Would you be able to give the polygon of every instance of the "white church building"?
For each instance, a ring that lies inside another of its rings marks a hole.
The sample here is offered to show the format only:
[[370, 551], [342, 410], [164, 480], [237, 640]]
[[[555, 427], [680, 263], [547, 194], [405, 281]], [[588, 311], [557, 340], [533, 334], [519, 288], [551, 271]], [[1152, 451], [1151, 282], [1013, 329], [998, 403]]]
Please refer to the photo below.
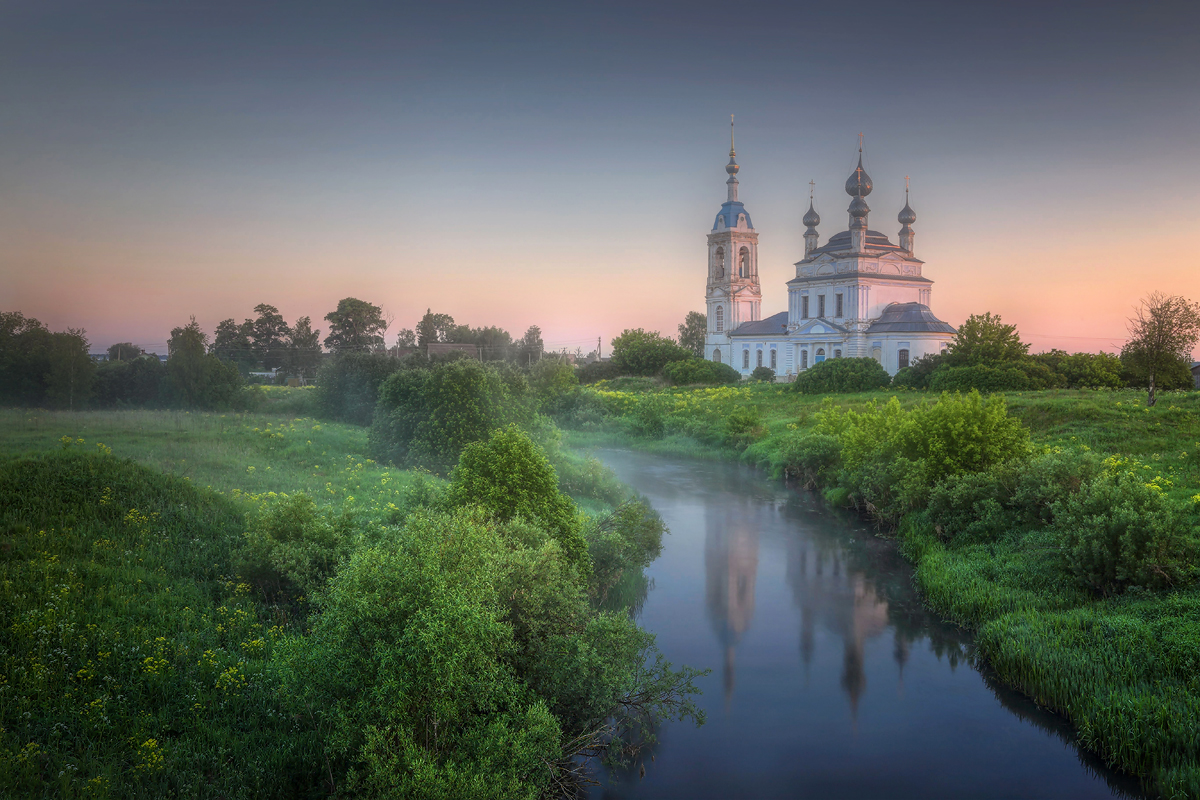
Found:
[[912, 223], [917, 219], [907, 200], [899, 215], [899, 244], [894, 244], [882, 233], [868, 229], [866, 197], [872, 192], [872, 182], [863, 168], [860, 144], [858, 165], [844, 186], [850, 198], [848, 229], [833, 235], [819, 247], [819, 217], [812, 204], [802, 220], [806, 228], [804, 257], [795, 264], [795, 277], [788, 281], [788, 310], [762, 319], [757, 249], [758, 233], [738, 195], [737, 162], [731, 134], [730, 162], [726, 165], [728, 194], [708, 236], [707, 322], [706, 357], [729, 364], [746, 376], [757, 366], [771, 367], [780, 378], [793, 376], [828, 358], [873, 357], [892, 375], [922, 356], [946, 349], [956, 329], [935, 317], [930, 309], [932, 281], [922, 275], [923, 262], [914, 256]]

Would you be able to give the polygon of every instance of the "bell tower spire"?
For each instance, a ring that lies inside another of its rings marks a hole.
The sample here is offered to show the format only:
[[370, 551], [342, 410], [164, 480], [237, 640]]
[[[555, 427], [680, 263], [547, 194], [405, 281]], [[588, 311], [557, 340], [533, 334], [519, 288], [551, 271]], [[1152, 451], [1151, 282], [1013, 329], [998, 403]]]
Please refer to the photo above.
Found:
[[910, 225], [916, 221], [916, 216], [909, 204], [909, 177], [905, 175], [905, 204], [898, 216], [898, 220], [902, 225], [899, 235], [899, 244], [909, 255], [913, 255], [915, 233]]
[[815, 189], [815, 181], [810, 179], [810, 207], [802, 219], [802, 223], [806, 226], [806, 230], [804, 234], [805, 246], [805, 257], [809, 256], [817, 247], [819, 236], [815, 226], [820, 225], [820, 218], [813, 205], [813, 196]]
[[739, 166], [736, 162], [736, 155], [734, 143], [734, 115], [731, 114], [731, 145], [729, 154], [730, 160], [726, 167], [726, 171], [730, 176], [726, 183], [728, 191], [727, 198], [728, 202], [738, 202], [738, 181], [736, 177], [739, 170]]

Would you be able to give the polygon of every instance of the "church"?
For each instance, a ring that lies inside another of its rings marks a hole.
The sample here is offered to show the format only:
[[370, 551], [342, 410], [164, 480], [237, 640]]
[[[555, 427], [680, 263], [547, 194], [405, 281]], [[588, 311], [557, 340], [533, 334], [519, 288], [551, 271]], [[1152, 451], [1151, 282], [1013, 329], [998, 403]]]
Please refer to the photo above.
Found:
[[821, 247], [817, 227], [821, 222], [812, 202], [801, 222], [806, 226], [804, 258], [795, 263], [795, 277], [788, 281], [788, 310], [762, 319], [757, 250], [758, 234], [738, 194], [738, 165], [731, 131], [730, 161], [726, 167], [728, 195], [708, 235], [708, 257], [706, 358], [727, 363], [746, 376], [761, 365], [773, 369], [779, 379], [790, 380], [811, 366], [830, 358], [872, 357], [892, 375], [922, 356], [946, 350], [956, 329], [935, 317], [930, 308], [933, 281], [921, 274], [924, 262], [915, 257], [913, 223], [916, 219], [905, 189], [905, 204], [899, 215], [899, 244], [892, 243], [885, 234], [869, 229], [867, 197], [874, 188], [862, 165], [861, 142], [858, 165], [844, 185], [850, 199], [848, 229], [835, 234]]

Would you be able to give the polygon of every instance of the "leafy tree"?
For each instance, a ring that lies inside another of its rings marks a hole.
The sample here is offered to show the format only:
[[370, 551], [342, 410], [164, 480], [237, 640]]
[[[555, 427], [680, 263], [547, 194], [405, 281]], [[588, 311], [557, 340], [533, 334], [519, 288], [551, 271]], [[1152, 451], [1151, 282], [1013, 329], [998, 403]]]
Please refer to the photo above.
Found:
[[556, 412], [561, 401], [579, 385], [575, 369], [565, 358], [551, 356], [537, 361], [530, 370], [529, 381], [532, 390], [544, 412], [549, 413]]
[[93, 396], [95, 405], [103, 408], [124, 407], [145, 407], [158, 405], [163, 399], [167, 369], [157, 356], [144, 355], [131, 360], [111, 361], [98, 365], [93, 384]]
[[168, 393], [175, 404], [187, 408], [223, 409], [233, 407], [242, 384], [242, 378], [235, 367], [206, 352], [207, 337], [193, 316], [188, 325], [173, 329], [168, 344], [167, 381]]
[[1148, 382], [1148, 407], [1156, 404], [1156, 378], [1175, 364], [1189, 359], [1200, 337], [1200, 305], [1179, 296], [1168, 296], [1160, 292], [1154, 292], [1143, 299], [1128, 322], [1130, 337], [1122, 352], [1122, 360], [1129, 362], [1136, 375]]
[[90, 395], [95, 366], [89, 354], [89, 343], [82, 329], [68, 329], [67, 331], [52, 333], [48, 353], [49, 357], [45, 376], [47, 401], [51, 406], [74, 410], [85, 405]]
[[1016, 361], [1027, 355], [1029, 345], [1021, 342], [1016, 326], [1003, 324], [1000, 317], [988, 312], [982, 315], [972, 315], [959, 327], [946, 355], [946, 363], [952, 366], [969, 366], [981, 364], [993, 365], [1000, 362]]
[[793, 384], [793, 390], [805, 394], [844, 393], [867, 391], [884, 387], [890, 383], [891, 378], [883, 367], [872, 358], [834, 358], [818, 363], [799, 374]]
[[257, 363], [257, 359], [252, 341], [254, 322], [248, 318], [240, 325], [230, 318], [218, 323], [209, 352], [224, 361], [236, 364], [241, 372], [249, 372]]
[[287, 340], [290, 334], [290, 329], [276, 307], [265, 304], [259, 304], [253, 308], [258, 317], [252, 322], [251, 333], [254, 353], [264, 369], [270, 371], [283, 366], [286, 358]]
[[404, 328], [399, 331], [396, 344], [398, 347], [411, 348], [417, 346], [417, 342], [416, 335], [413, 329]]
[[425, 314], [418, 323], [416, 329], [417, 345], [423, 349], [432, 343], [442, 343], [451, 341], [451, 335], [456, 327], [452, 316], [445, 314], [435, 314], [428, 308]]
[[541, 337], [541, 329], [535, 325], [531, 325], [517, 345], [519, 363], [528, 365], [541, 358], [544, 348], [544, 344]]
[[383, 350], [384, 344], [384, 335], [388, 327], [388, 323], [384, 316], [380, 307], [354, 298], [346, 298], [339, 301], [336, 310], [325, 315], [325, 320], [330, 323], [330, 330], [324, 341], [325, 347], [336, 353], [351, 351], [363, 352]]
[[1120, 388], [1125, 385], [1122, 375], [1122, 363], [1117, 356], [1103, 352], [1096, 354], [1082, 352], [1073, 354], [1055, 349], [1048, 352], [1036, 354], [1030, 357], [1034, 362], [1042, 364], [1061, 376], [1068, 388]]
[[694, 356], [704, 358], [704, 348], [707, 329], [707, 319], [705, 314], [693, 311], [687, 314], [683, 323], [678, 326], [679, 337], [678, 341], [680, 346], [691, 351]]
[[677, 344], [671, 339], [656, 332], [649, 332], [640, 329], [627, 329], [620, 335], [612, 340], [612, 361], [621, 374], [638, 375], [657, 375], [668, 363], [684, 360], [692, 357], [691, 353]]
[[577, 510], [573, 501], [559, 491], [556, 472], [539, 446], [513, 423], [491, 433], [490, 438], [466, 445], [452, 475], [446, 500], [453, 505], [477, 505], [501, 521], [508, 521], [520, 517], [539, 525], [552, 534], [559, 543], [569, 562], [574, 566], [584, 580], [591, 572], [586, 542], [581, 533]]
[[307, 315], [297, 319], [295, 324], [289, 331], [286, 345], [284, 366], [288, 372], [302, 378], [305, 382], [315, 377], [321, 359], [320, 330], [311, 328], [311, 320]]
[[107, 349], [107, 357], [109, 361], [123, 361], [132, 360], [138, 358], [142, 353], [141, 349], [134, 344], [129, 342], [123, 342], [110, 345]]
[[767, 382], [773, 382], [775, 378], [775, 371], [768, 367], [764, 366], [760, 366], [755, 368], [751, 373], [750, 378], [752, 381]]

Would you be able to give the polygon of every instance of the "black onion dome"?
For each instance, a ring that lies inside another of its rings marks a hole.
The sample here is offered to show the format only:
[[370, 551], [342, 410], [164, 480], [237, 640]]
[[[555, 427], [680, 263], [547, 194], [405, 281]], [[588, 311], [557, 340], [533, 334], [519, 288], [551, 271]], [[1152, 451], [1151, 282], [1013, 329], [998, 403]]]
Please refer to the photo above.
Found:
[[898, 221], [903, 225], [910, 225], [916, 221], [916, 214], [911, 208], [906, 199], [906, 204], [900, 212], [898, 216]]
[[866, 202], [859, 196], [855, 196], [848, 209], [851, 216], [860, 219], [866, 217], [870, 210]]
[[814, 208], [811, 199], [810, 201], [810, 208], [802, 218], [802, 222], [806, 227], [815, 228], [820, 222], [820, 217]]
[[873, 186], [869, 176], [862, 167], [862, 157], [860, 152], [858, 164], [856, 169], [847, 180], [845, 185], [845, 189], [848, 194], [853, 197], [863, 198], [871, 193]]
[[730, 160], [725, 170], [730, 176], [736, 175], [739, 170], [739, 167], [736, 162], [733, 152], [731, 150]]

